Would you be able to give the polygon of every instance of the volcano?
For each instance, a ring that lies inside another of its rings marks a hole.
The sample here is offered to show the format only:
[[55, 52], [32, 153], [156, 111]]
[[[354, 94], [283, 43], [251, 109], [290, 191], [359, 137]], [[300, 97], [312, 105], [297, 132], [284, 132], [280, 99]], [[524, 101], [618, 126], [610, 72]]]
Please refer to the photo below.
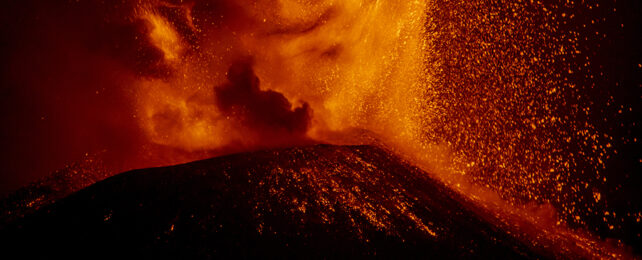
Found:
[[174, 166], [130, 171], [100, 181], [4, 226], [0, 236], [6, 253], [30, 258], [81, 257], [99, 258], [120, 256], [154, 258], [277, 257], [282, 258], [296, 257], [317, 258], [340, 257], [397, 257], [401, 256], [459, 258], [479, 257], [522, 258], [560, 257], [567, 253], [559, 247], [548, 248], [515, 236], [487, 217], [492, 215], [418, 168], [413, 166], [386, 149], [373, 146], [350, 146], [315, 145], [235, 154]]

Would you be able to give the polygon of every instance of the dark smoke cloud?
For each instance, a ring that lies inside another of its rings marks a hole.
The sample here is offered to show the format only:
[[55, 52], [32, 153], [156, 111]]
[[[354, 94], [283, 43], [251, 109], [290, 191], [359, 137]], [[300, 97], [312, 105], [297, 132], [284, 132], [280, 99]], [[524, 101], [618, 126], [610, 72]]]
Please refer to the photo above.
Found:
[[300, 107], [292, 109], [292, 105], [288, 99], [281, 93], [270, 90], [261, 90], [259, 78], [254, 73], [251, 59], [243, 59], [234, 63], [229, 69], [227, 76], [229, 82], [215, 89], [216, 102], [220, 110], [226, 115], [235, 118], [242, 124], [244, 128], [251, 129], [253, 133], [258, 135], [262, 138], [284, 137], [291, 138], [302, 137], [308, 129], [311, 117], [311, 109], [306, 102]]

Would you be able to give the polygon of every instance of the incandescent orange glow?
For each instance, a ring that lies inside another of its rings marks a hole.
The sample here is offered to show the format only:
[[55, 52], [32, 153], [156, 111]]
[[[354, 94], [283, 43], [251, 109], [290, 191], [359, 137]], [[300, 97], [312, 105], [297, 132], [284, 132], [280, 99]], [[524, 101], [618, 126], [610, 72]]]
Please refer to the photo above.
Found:
[[[281, 1], [276, 9], [267, 0], [253, 5], [237, 3], [241, 6], [254, 6], [245, 11], [243, 25], [238, 28], [197, 28], [204, 38], [199, 46], [185, 46], [170, 22], [148, 10], [141, 12], [150, 25], [150, 39], [164, 54], [165, 61], [172, 69], [172, 74], [166, 79], [142, 79], [138, 87], [139, 117], [151, 140], [160, 144], [190, 150], [221, 148], [232, 144], [250, 146], [262, 141], [253, 140], [246, 130], [234, 120], [221, 115], [213, 102], [212, 88], [225, 83], [224, 73], [231, 62], [243, 56], [252, 56], [255, 61], [253, 68], [261, 82], [260, 89], [269, 89], [281, 93], [296, 105], [307, 101], [313, 110], [313, 120], [308, 135], [316, 140], [325, 141], [328, 133], [353, 129], [366, 129], [391, 139], [412, 142], [421, 138], [421, 112], [426, 84], [423, 75], [423, 51], [423, 29], [425, 2], [398, 3], [393, 2], [325, 1], [313, 4], [295, 1]], [[183, 19], [191, 22], [193, 18], [188, 13]], [[182, 49], [192, 49], [181, 54]]]
[[[542, 206], [505, 212], [525, 217], [555, 204], [563, 221], [582, 223], [581, 214], [588, 214], [599, 203], [599, 199], [583, 201], [577, 191], [591, 189], [588, 184], [571, 181], [570, 174], [588, 157], [595, 159], [593, 175], [597, 176], [608, 147], [592, 126], [574, 121], [570, 116], [573, 111], [587, 109], [566, 103], [568, 95], [576, 95], [575, 86], [567, 80], [573, 69], [564, 60], [580, 55], [576, 34], [559, 32], [557, 28], [575, 16], [558, 11], [573, 5], [519, 2], [503, 7], [480, 2], [456, 5], [447, 1], [319, 1], [282, 0], [278, 1], [239, 1], [225, 4], [230, 11], [213, 18], [198, 12], [199, 4], [171, 5], [153, 2], [140, 11], [141, 19], [148, 21], [150, 41], [165, 54], [163, 61], [170, 71], [167, 75], [155, 78], [141, 78], [136, 85], [137, 117], [148, 138], [156, 144], [187, 151], [216, 151], [220, 153], [294, 144], [302, 139], [341, 144], [368, 143], [375, 139], [432, 173], [441, 180], [490, 208], [501, 211], [513, 204], [536, 203]], [[236, 61], [249, 58], [260, 90], [278, 92], [285, 100], [287, 112], [309, 105], [311, 118], [304, 136], [293, 136], [284, 131], [268, 138], [261, 132], [270, 131], [247, 123], [247, 113], [223, 113], [216, 97], [217, 90], [229, 82], [228, 70]], [[546, 228], [554, 228], [559, 219], [546, 212]], [[173, 15], [163, 17], [155, 8], [173, 9]], [[570, 142], [583, 143], [579, 148], [568, 149]], [[559, 68], [569, 74], [559, 74], [550, 68]]]
[[[591, 57], [581, 46], [582, 39], [607, 37], [595, 31], [587, 35], [571, 29], [583, 11], [590, 10], [598, 4], [573, 1], [497, 1], [305, 0], [141, 0], [114, 6], [102, 3], [77, 7], [85, 16], [105, 12], [95, 24], [106, 26], [105, 39], [93, 40], [98, 37], [80, 24], [69, 43], [55, 43], [70, 50], [70, 69], [60, 76], [63, 85], [87, 64], [93, 64], [89, 71], [114, 71], [103, 78], [79, 80], [68, 85], [83, 86], [99, 82], [96, 97], [115, 84], [127, 106], [108, 104], [84, 116], [90, 118], [105, 111], [118, 115], [107, 119], [128, 138], [105, 138], [113, 164], [107, 163], [113, 173], [128, 169], [174, 164], [235, 152], [312, 143], [354, 144], [379, 144], [394, 151], [486, 209], [516, 220], [512, 232], [549, 230], [554, 238], [582, 241], [598, 255], [609, 253], [607, 249], [601, 252], [589, 237], [568, 231], [565, 225], [582, 228], [586, 219], [598, 216], [609, 229], [618, 229], [617, 220], [608, 210], [608, 193], [599, 187], [608, 181], [602, 174], [607, 159], [615, 152], [613, 137], [599, 130], [588, 118], [600, 114], [584, 92], [594, 86], [582, 86], [577, 77], [596, 78], [599, 73], [590, 71]], [[640, 212], [628, 212], [630, 218], [640, 218]], [[62, 22], [51, 27], [67, 28], [68, 24]], [[79, 47], [99, 42], [87, 50]], [[426, 226], [427, 233], [440, 233]], [[63, 59], [54, 55], [49, 60]]]
[[171, 26], [167, 20], [160, 16], [156, 14], [150, 13], [145, 14], [144, 18], [151, 24], [151, 31], [149, 36], [153, 44], [163, 52], [165, 60], [169, 61], [173, 61], [177, 59], [181, 55], [182, 47], [178, 34]]
[[[565, 114], [565, 96], [573, 93], [574, 86], [566, 80], [567, 75], [554, 74], [550, 67], [565, 66], [564, 57], [578, 53], [575, 35], [559, 33], [556, 28], [573, 16], [551, 12], [564, 5], [537, 3], [515, 3], [505, 8], [483, 3], [455, 5], [449, 2], [407, 1], [316, 1], [282, 0], [278, 1], [238, 1], [224, 4], [226, 11], [215, 17], [198, 9], [206, 9], [207, 4], [197, 2], [172, 5], [161, 1], [150, 1], [137, 12], [138, 18], [147, 21], [149, 41], [163, 53], [162, 66], [169, 68], [167, 73], [156, 77], [141, 77], [135, 84], [136, 115], [149, 140], [160, 145], [189, 152], [208, 151], [227, 152], [288, 145], [306, 140], [335, 143], [363, 143], [374, 137], [454, 186], [480, 185], [498, 191], [499, 196], [514, 202], [554, 203], [563, 207], [563, 215], [572, 221], [581, 222], [571, 201], [577, 200], [572, 190], [591, 189], [568, 179], [575, 166], [587, 156], [595, 159], [595, 175], [599, 175], [599, 168], [608, 149], [600, 143], [604, 141], [590, 125], [581, 125]], [[233, 112], [223, 112], [216, 92], [229, 82], [228, 69], [239, 60], [252, 59], [250, 69], [260, 91], [273, 91], [282, 96], [285, 113], [308, 105], [311, 119], [303, 136], [292, 136], [290, 132], [265, 128], [283, 121], [278, 118], [266, 119], [268, 124], [256, 125], [248, 124], [248, 104], [236, 104]], [[576, 150], [566, 148], [571, 141], [585, 144]], [[264, 132], [275, 132], [267, 138]], [[597, 201], [589, 200], [588, 208]]]

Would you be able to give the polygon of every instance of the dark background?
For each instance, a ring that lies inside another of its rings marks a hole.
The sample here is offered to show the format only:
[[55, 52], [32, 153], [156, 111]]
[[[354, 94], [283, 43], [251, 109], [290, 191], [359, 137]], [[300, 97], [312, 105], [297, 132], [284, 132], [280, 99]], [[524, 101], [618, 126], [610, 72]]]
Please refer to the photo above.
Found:
[[[605, 19], [594, 27], [598, 32], [607, 34], [606, 38], [596, 35], [592, 38], [585, 39], [581, 45], [594, 58], [591, 67], [595, 78], [576, 79], [592, 86], [586, 94], [593, 100], [592, 110], [599, 113], [592, 113], [588, 119], [601, 131], [614, 137], [613, 147], [618, 152], [607, 159], [604, 174], [607, 180], [603, 185], [606, 210], [612, 210], [608, 217], [598, 214], [589, 221], [589, 226], [596, 227], [597, 233], [605, 237], [623, 238], [629, 244], [635, 247], [639, 255], [642, 245], [641, 233], [642, 189], [642, 147], [641, 143], [642, 103], [642, 1], [618, 1], [601, 3], [600, 7], [585, 11], [587, 15], [578, 17], [586, 24], [597, 18]], [[613, 219], [613, 230], [599, 218]], [[612, 212], [617, 212], [617, 216], [613, 216]], [[585, 35], [592, 34], [586, 30]]]
[[[562, 29], [580, 31], [579, 46], [583, 54], [573, 61], [579, 65], [586, 63], [587, 56], [591, 63], [584, 70], [574, 74], [569, 79], [582, 88], [576, 103], [587, 104], [591, 112], [587, 114], [577, 114], [575, 120], [593, 125], [598, 132], [613, 137], [609, 142], [612, 146], [612, 150], [606, 158], [604, 168], [599, 179], [586, 180], [594, 189], [583, 192], [600, 192], [601, 198], [585, 215], [585, 225], [571, 225], [586, 229], [597, 234], [603, 238], [609, 238], [632, 246], [637, 255], [641, 253], [642, 245], [642, 226], [640, 222], [642, 217], [642, 147], [641, 143], [642, 101], [642, 1], [599, 1], [599, 7], [583, 8], [573, 11], [576, 15], [576, 22], [562, 27]], [[574, 177], [578, 179], [587, 178], [583, 173], [592, 170], [579, 168]], [[590, 193], [583, 196], [590, 198]]]

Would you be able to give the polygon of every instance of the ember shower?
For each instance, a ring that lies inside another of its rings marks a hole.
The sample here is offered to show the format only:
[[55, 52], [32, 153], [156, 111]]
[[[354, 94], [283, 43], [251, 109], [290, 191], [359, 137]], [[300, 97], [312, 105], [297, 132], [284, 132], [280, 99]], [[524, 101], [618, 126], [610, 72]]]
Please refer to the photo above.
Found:
[[[234, 152], [312, 143], [350, 144], [380, 142], [463, 193], [520, 207], [535, 207], [539, 213], [553, 206], [560, 219], [555, 221], [592, 229], [621, 229], [624, 222], [642, 217], [638, 207], [614, 216], [606, 198], [607, 179], [604, 174], [609, 158], [617, 154], [617, 144], [638, 143], [636, 136], [619, 139], [601, 126], [600, 106], [613, 106], [625, 117], [632, 117], [639, 107], [613, 98], [599, 99], [590, 96], [603, 72], [591, 64], [595, 56], [584, 44], [608, 38], [608, 32], [599, 30], [599, 25], [621, 10], [606, 8], [595, 2], [511, 1], [496, 3], [489, 1], [314, 1], [292, 0], [266, 1], [148, 1], [99, 2], [95, 1], [53, 1], [16, 4], [8, 9], [31, 14], [25, 18], [4, 14], [3, 24], [18, 23], [5, 30], [18, 40], [8, 41], [6, 84], [23, 89], [6, 95], [27, 96], [37, 103], [33, 111], [23, 113], [39, 120], [32, 122], [21, 114], [12, 119], [48, 132], [35, 132], [30, 145], [45, 144], [34, 153], [46, 160], [47, 167], [32, 169], [41, 175], [89, 156], [111, 173], [136, 168], [174, 164]], [[595, 9], [608, 10], [607, 14], [591, 12]]]

